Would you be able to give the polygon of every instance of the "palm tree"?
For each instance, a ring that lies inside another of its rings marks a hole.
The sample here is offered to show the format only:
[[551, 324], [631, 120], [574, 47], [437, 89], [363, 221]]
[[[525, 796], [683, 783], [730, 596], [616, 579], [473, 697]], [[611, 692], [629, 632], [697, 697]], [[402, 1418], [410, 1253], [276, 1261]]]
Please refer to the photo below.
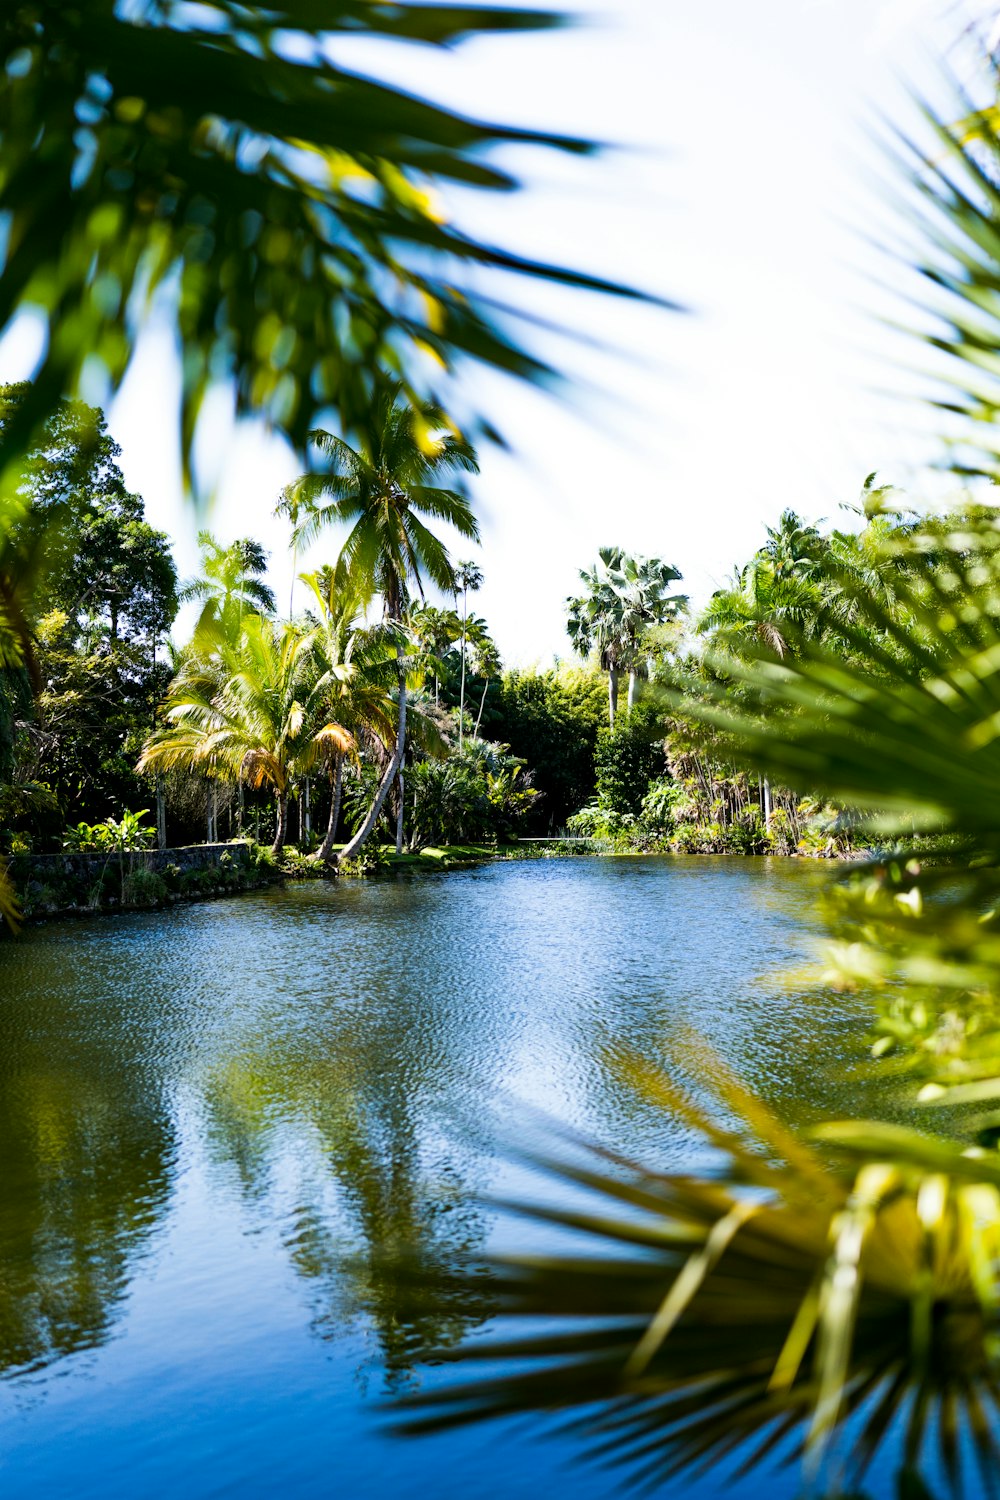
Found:
[[285, 517], [290, 523], [292, 539], [292, 577], [289, 596], [289, 621], [294, 617], [294, 596], [297, 577], [298, 547], [298, 530], [303, 520], [302, 509], [302, 500], [294, 485], [287, 485], [282, 491], [274, 511], [275, 517]]
[[201, 549], [201, 576], [186, 582], [180, 590], [180, 601], [201, 600], [203, 607], [196, 630], [204, 631], [210, 624], [221, 622], [239, 629], [244, 613], [273, 614], [276, 605], [273, 592], [263, 580], [267, 567], [267, 554], [260, 544], [249, 538], [240, 539], [224, 547], [207, 529], [198, 532], [198, 542]]
[[502, 670], [502, 661], [498, 649], [485, 626], [485, 621], [474, 621], [469, 624], [476, 627], [475, 632], [470, 628], [469, 634], [473, 649], [473, 668], [474, 674], [483, 678], [483, 689], [474, 730], [474, 739], [478, 740], [488, 687], [491, 680], [499, 676]]
[[[298, 535], [307, 542], [331, 524], [350, 527], [340, 557], [382, 598], [385, 621], [401, 632], [412, 587], [423, 597], [424, 576], [443, 591], [451, 591], [455, 574], [446, 548], [421, 517], [445, 521], [464, 537], [478, 541], [478, 526], [465, 493], [459, 488], [446, 488], [436, 482], [450, 475], [479, 472], [474, 447], [451, 426], [442, 410], [430, 402], [408, 403], [399, 382], [383, 381], [373, 401], [364, 440], [357, 448], [325, 430], [312, 433], [312, 440], [327, 466], [296, 481], [309, 514]], [[340, 856], [352, 859], [370, 835], [392, 783], [399, 777], [399, 812], [396, 841], [397, 853], [402, 852], [402, 768], [406, 749], [407, 661], [402, 634], [396, 647], [398, 708], [396, 744], [368, 814]]]
[[356, 757], [359, 741], [374, 736], [387, 745], [394, 740], [395, 724], [390, 692], [395, 682], [394, 633], [381, 627], [365, 627], [364, 620], [370, 598], [357, 574], [352, 574], [341, 559], [336, 567], [327, 567], [300, 577], [311, 591], [316, 624], [313, 635], [318, 674], [316, 696], [325, 702], [326, 717], [342, 726], [350, 737], [350, 743], [327, 741], [327, 767], [330, 780], [331, 804], [326, 834], [315, 856], [316, 862], [331, 863], [340, 811], [345, 756]]
[[280, 627], [266, 616], [246, 615], [236, 642], [219, 632], [201, 637], [211, 643], [209, 652], [193, 652], [170, 688], [165, 708], [165, 724], [148, 739], [138, 763], [139, 772], [167, 770], [177, 767], [204, 769], [211, 775], [236, 780], [253, 788], [269, 787], [275, 795], [277, 815], [272, 853], [280, 854], [287, 835], [288, 800], [294, 777], [337, 752], [346, 753], [354, 744], [349, 731], [335, 721], [323, 721], [326, 685], [315, 671], [314, 637], [289, 624]]
[[634, 707], [637, 690], [639, 649], [644, 632], [673, 618], [686, 601], [683, 596], [666, 596], [665, 589], [682, 576], [678, 570], [658, 559], [628, 556], [619, 548], [601, 548], [595, 565], [579, 574], [587, 589], [583, 595], [568, 600], [568, 632], [577, 652], [584, 657], [597, 648], [602, 669], [609, 673], [609, 723], [613, 730], [616, 716], [620, 673], [626, 669], [629, 674], [628, 708]]
[[433, 671], [435, 688], [435, 704], [440, 702], [440, 674], [446, 655], [462, 636], [462, 623], [455, 611], [424, 603], [411, 609], [408, 615], [408, 626], [427, 659], [427, 666]]
[[461, 679], [459, 713], [459, 750], [463, 747], [466, 667], [466, 651], [468, 608], [468, 594], [470, 590], [476, 592], [481, 588], [484, 580], [482, 570], [471, 560], [457, 563], [454, 574], [455, 597], [461, 591], [463, 602], [461, 644]]

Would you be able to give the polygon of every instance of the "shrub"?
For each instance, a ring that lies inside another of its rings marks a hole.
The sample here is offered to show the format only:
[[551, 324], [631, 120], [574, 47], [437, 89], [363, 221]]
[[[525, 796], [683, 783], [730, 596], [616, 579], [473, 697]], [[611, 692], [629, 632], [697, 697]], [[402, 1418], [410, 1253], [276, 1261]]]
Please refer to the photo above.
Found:
[[744, 855], [761, 855], [772, 852], [774, 847], [771, 835], [758, 810], [754, 808], [744, 813], [724, 831], [724, 843], [726, 852]]
[[652, 782], [662, 775], [666, 767], [662, 727], [655, 707], [650, 704], [639, 704], [626, 716], [619, 717], [614, 729], [602, 729], [598, 735], [595, 756], [597, 799], [601, 806], [611, 812], [639, 817]]
[[155, 906], [161, 904], [168, 896], [168, 888], [164, 879], [153, 870], [139, 869], [128, 874], [124, 880], [122, 900], [124, 904], [138, 906]]

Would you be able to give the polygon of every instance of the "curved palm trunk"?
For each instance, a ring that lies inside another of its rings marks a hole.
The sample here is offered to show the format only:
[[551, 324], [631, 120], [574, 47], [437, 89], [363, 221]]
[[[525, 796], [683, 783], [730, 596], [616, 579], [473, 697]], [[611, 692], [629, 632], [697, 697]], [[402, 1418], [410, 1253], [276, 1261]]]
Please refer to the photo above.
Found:
[[459, 727], [459, 751], [463, 749], [464, 723], [464, 710], [466, 667], [467, 598], [467, 589], [463, 593], [463, 618], [461, 648], [461, 677]]
[[335, 772], [332, 778], [330, 815], [326, 832], [322, 843], [315, 857], [318, 862], [327, 862], [331, 860], [339, 817], [342, 791], [343, 755], [337, 753], [335, 761]]
[[489, 684], [489, 678], [484, 683], [483, 691], [479, 710], [474, 731], [474, 738], [478, 740], [486, 695]]
[[406, 675], [402, 648], [398, 647], [397, 654], [399, 681], [399, 701], [397, 739], [393, 754], [384, 773], [374, 800], [361, 826], [341, 852], [338, 863], [353, 858], [368, 839], [377, 821], [389, 791], [402, 765], [405, 747], [407, 696]]
[[279, 855], [283, 849], [287, 832], [288, 794], [286, 789], [279, 794], [277, 800], [277, 823], [275, 839], [271, 849], [272, 854]]

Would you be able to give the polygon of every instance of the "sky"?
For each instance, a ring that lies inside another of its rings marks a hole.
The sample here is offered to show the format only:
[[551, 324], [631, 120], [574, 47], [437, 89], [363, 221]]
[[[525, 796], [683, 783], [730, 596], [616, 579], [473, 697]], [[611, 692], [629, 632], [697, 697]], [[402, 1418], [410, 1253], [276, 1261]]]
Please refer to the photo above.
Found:
[[[614, 146], [586, 162], [521, 150], [509, 158], [529, 184], [514, 198], [460, 192], [445, 202], [463, 227], [523, 251], [619, 279], [684, 304], [684, 315], [553, 288], [520, 285], [522, 303], [568, 330], [538, 342], [573, 378], [558, 398], [493, 375], [468, 372], [466, 396], [504, 433], [509, 449], [486, 448], [472, 494], [483, 532], [479, 551], [460, 541], [455, 555], [476, 557], [486, 577], [474, 607], [489, 623], [506, 663], [525, 667], [569, 656], [564, 603], [602, 544], [661, 557], [679, 567], [692, 600], [701, 602], [762, 542], [765, 527], [789, 505], [810, 519], [845, 519], [838, 507], [855, 502], [866, 473], [913, 488], [933, 449], [927, 417], [907, 394], [915, 380], [897, 361], [910, 355], [879, 321], [893, 314], [895, 269], [871, 243], [887, 225], [884, 156], [876, 140], [879, 119], [913, 121], [909, 87], [932, 88], [961, 24], [944, 0], [711, 0], [579, 1], [584, 24], [571, 31], [476, 41], [446, 54], [410, 46], [355, 41], [341, 46], [342, 60], [483, 117], [591, 136]], [[182, 577], [196, 571], [196, 528], [207, 523], [223, 541], [250, 534], [266, 545], [277, 599], [287, 609], [292, 573], [286, 524], [272, 514], [281, 489], [300, 469], [284, 443], [254, 423], [235, 431], [221, 400], [204, 425], [198, 456], [215, 490], [210, 512], [199, 515], [183, 492], [175, 439], [177, 382], [170, 338], [154, 327], [141, 339], [130, 375], [108, 412], [128, 486], [144, 496], [148, 519], [171, 534]], [[30, 374], [31, 338], [24, 334], [0, 346], [0, 380]], [[314, 567], [337, 550], [332, 534], [298, 565]]]

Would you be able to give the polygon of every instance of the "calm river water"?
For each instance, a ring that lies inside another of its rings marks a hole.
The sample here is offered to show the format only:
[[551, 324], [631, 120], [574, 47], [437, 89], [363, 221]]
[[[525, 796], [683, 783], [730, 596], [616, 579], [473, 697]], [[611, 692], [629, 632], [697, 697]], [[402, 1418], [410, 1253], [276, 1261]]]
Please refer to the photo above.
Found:
[[[536, 1109], [660, 1165], [687, 1162], [698, 1148], [686, 1131], [633, 1098], [607, 1075], [602, 1053], [621, 1038], [661, 1057], [680, 1028], [694, 1026], [762, 1093], [794, 1118], [845, 1107], [834, 1064], [858, 1033], [859, 1017], [776, 993], [757, 980], [796, 955], [814, 869], [793, 863], [701, 858], [543, 861], [385, 883], [309, 884], [156, 914], [43, 927], [0, 946], [0, 1493], [4, 1500], [143, 1500], [330, 1496], [548, 1499], [555, 1484], [572, 1485], [575, 1500], [602, 1500], [622, 1492], [615, 1474], [572, 1463], [578, 1443], [519, 1425], [419, 1439], [390, 1435], [384, 1408], [387, 1393], [426, 1379], [418, 1354], [463, 1324], [459, 1309], [447, 1329], [410, 1326], [397, 1316], [376, 1252], [409, 1242], [430, 1267], [491, 1247], [543, 1243], [542, 1232], [481, 1205], [484, 1193], [547, 1191], [509, 1159], [510, 1140], [542, 1132]], [[711, 1476], [671, 1492], [699, 1498], [723, 1492]], [[766, 1480], [768, 1500], [796, 1492], [790, 1474]]]

